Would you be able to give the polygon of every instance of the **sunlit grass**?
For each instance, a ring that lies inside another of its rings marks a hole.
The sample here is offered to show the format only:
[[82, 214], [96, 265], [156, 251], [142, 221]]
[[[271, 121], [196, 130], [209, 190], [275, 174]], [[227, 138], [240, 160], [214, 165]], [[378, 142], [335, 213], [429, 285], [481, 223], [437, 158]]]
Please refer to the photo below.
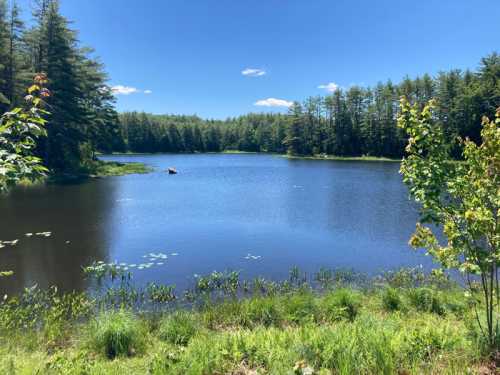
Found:
[[358, 156], [354, 157], [346, 156], [340, 156], [321, 154], [323, 155], [306, 156], [282, 155], [287, 158], [294, 159], [317, 160], [345, 161], [354, 161], [375, 162], [401, 162], [401, 159], [396, 159], [384, 157], [370, 156]]
[[274, 282], [259, 278], [248, 283], [241, 281], [236, 272], [217, 272], [197, 278], [188, 298], [176, 296], [172, 287], [152, 284], [143, 290], [133, 289], [128, 278], [118, 280], [120, 286], [104, 290], [101, 297], [76, 294], [62, 299], [54, 292], [28, 291], [18, 299], [0, 302], [0, 373], [97, 374], [258, 374], [456, 374], [479, 373], [480, 367], [491, 362], [481, 345], [470, 302], [459, 287], [446, 281], [428, 278], [417, 270], [408, 270], [387, 274], [376, 282], [381, 286], [351, 286], [355, 274], [343, 271], [335, 272], [323, 270], [312, 278], [321, 281], [319, 289], [311, 286], [312, 280], [304, 277], [300, 270], [293, 268], [288, 281]]
[[132, 356], [143, 352], [145, 345], [145, 330], [141, 321], [131, 313], [126, 311], [121, 310], [116, 312], [110, 311], [101, 314], [91, 321], [88, 327], [88, 346], [97, 353], [104, 355], [108, 358], [112, 359], [119, 356]]
[[89, 170], [90, 174], [98, 176], [118, 176], [130, 174], [143, 174], [151, 172], [152, 168], [142, 163], [135, 162], [127, 163], [123, 163], [112, 161], [96, 161]]

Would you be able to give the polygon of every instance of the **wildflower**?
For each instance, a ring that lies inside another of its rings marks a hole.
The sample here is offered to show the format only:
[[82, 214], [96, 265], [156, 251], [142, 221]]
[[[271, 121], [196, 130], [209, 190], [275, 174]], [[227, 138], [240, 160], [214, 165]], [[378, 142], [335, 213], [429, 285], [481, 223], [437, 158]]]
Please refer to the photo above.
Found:
[[28, 102], [31, 102], [34, 98], [34, 96], [32, 95], [27, 95], [23, 98]]
[[47, 81], [47, 75], [44, 73], [39, 73], [35, 75], [34, 80], [37, 83], [46, 83]]

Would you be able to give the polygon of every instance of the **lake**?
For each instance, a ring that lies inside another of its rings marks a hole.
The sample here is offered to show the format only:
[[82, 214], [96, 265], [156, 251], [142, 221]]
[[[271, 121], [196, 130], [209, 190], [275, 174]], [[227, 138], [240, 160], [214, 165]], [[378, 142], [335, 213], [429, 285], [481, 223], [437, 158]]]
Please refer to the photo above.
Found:
[[[0, 241], [20, 239], [17, 245], [0, 248], [0, 270], [14, 270], [15, 275], [0, 281], [0, 293], [16, 293], [24, 287], [36, 284], [42, 287], [57, 285], [63, 290], [83, 290], [89, 286], [82, 273], [82, 266], [98, 261], [132, 264], [133, 278], [138, 284], [152, 281], [173, 284], [180, 290], [193, 284], [195, 274], [206, 274], [216, 270], [240, 270], [243, 278], [252, 278], [258, 275], [275, 279], [286, 278], [291, 267], [296, 265], [310, 274], [322, 267], [353, 269], [357, 271], [372, 274], [405, 266], [431, 266], [431, 259], [408, 248], [407, 242], [416, 225], [417, 213], [398, 172], [399, 164], [390, 162], [331, 161], [288, 159], [276, 156], [256, 154], [198, 154], [194, 155], [159, 155], [103, 156], [105, 160], [144, 162], [156, 169], [150, 174], [94, 179], [81, 183], [19, 188], [0, 198]], [[140, 264], [150, 262], [151, 254], [160, 255], [149, 268], [137, 269]], [[178, 169], [178, 175], [169, 175], [164, 170], [172, 165]], [[50, 236], [25, 236], [25, 233], [51, 232]]]

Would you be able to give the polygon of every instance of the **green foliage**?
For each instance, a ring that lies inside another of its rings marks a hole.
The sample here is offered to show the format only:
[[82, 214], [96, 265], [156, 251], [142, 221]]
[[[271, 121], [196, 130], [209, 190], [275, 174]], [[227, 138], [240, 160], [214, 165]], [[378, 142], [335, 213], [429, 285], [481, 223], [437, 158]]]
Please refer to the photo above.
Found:
[[47, 331], [51, 330], [50, 325], [56, 326], [67, 322], [83, 318], [89, 315], [93, 307], [92, 303], [85, 294], [75, 293], [68, 293], [61, 295], [55, 287], [45, 290], [41, 290], [36, 286], [30, 288], [26, 288], [20, 295], [11, 298], [5, 297], [0, 303], [0, 329], [15, 330], [24, 328], [31, 329], [41, 326], [45, 326]]
[[28, 91], [29, 93], [26, 97], [26, 107], [22, 107], [16, 108], [2, 115], [0, 123], [0, 191], [25, 179], [32, 181], [37, 179], [43, 176], [47, 170], [42, 164], [40, 158], [33, 155], [34, 150], [36, 146], [36, 139], [46, 135], [45, 125], [46, 121], [43, 116], [49, 114], [42, 109], [43, 103], [42, 98], [49, 96], [49, 92], [44, 86], [47, 82], [45, 75], [40, 74], [35, 77], [35, 84], [30, 87]]
[[[472, 311], [462, 290], [400, 287], [401, 300], [409, 301], [402, 312], [383, 309], [385, 289], [355, 290], [348, 287], [317, 293], [299, 286], [278, 288], [270, 294], [259, 291], [242, 299], [235, 299], [228, 290], [225, 299], [207, 302], [204, 293], [196, 296], [205, 302], [190, 309], [183, 304], [176, 311], [171, 303], [162, 311], [151, 310], [149, 291], [135, 291], [145, 294], [130, 306], [117, 311], [99, 302], [107, 299], [108, 289], [103, 289], [95, 296], [43, 292], [35, 288], [26, 291], [24, 297], [7, 299], [0, 304], [0, 373], [90, 373], [179, 374], [250, 373], [254, 371], [273, 374], [300, 373], [370, 374], [473, 373], [488, 359], [480, 354], [480, 340], [467, 322]], [[224, 272], [214, 275], [220, 288], [224, 285]], [[436, 315], [436, 306], [456, 314]], [[262, 286], [269, 283], [261, 279]], [[114, 282], [122, 283], [117, 276]]]
[[130, 313], [123, 310], [115, 312], [105, 312], [98, 316], [91, 324], [89, 330], [89, 344], [91, 348], [111, 359], [120, 356], [130, 356], [143, 352], [146, 343], [145, 330], [140, 321]]
[[174, 286], [158, 285], [153, 283], [149, 283], [147, 287], [147, 291], [149, 295], [149, 298], [152, 303], [159, 303], [159, 304], [172, 302], [176, 300], [176, 296], [174, 291], [175, 287]]
[[427, 288], [417, 288], [415, 289], [410, 289], [408, 293], [409, 298], [410, 302], [418, 311], [434, 313], [440, 315], [445, 315], [445, 309], [439, 293], [431, 289]]
[[99, 176], [120, 176], [130, 174], [143, 174], [151, 172], [153, 170], [151, 168], [142, 163], [125, 163], [105, 161], [96, 160], [91, 162], [83, 172], [87, 174]]
[[401, 296], [400, 291], [394, 288], [388, 287], [389, 288], [385, 288], [382, 294], [382, 303], [384, 308], [388, 311], [396, 311], [401, 310], [403, 303]]
[[359, 312], [361, 304], [361, 299], [359, 294], [352, 290], [344, 288], [331, 292], [323, 299], [321, 308], [323, 312], [324, 320], [331, 321], [346, 319], [350, 321], [354, 321]]
[[422, 267], [410, 267], [402, 268], [395, 271], [385, 271], [379, 278], [382, 283], [385, 283], [394, 288], [408, 288], [426, 286], [434, 287], [442, 289], [450, 289], [455, 287], [456, 283], [452, 280], [450, 278], [448, 274], [443, 272], [442, 269], [434, 269], [429, 273], [424, 272]]
[[460, 331], [444, 323], [433, 320], [402, 321], [391, 318], [385, 321], [366, 317], [353, 323], [343, 322], [331, 327], [322, 327], [307, 325], [296, 328], [267, 328], [259, 327], [253, 330], [236, 330], [200, 335], [193, 339], [184, 351], [161, 356], [154, 364], [152, 373], [186, 374], [229, 373], [247, 372], [259, 370], [266, 373], [278, 374], [297, 373], [307, 370], [315, 373], [356, 374], [432, 373], [443, 373], [447, 370], [453, 373], [440, 359], [445, 353], [466, 351], [466, 355], [453, 358], [454, 365], [463, 370], [470, 366], [475, 354], [468, 348], [466, 340], [460, 336]]
[[279, 326], [284, 320], [283, 312], [275, 297], [264, 297], [262, 298], [254, 298], [244, 301], [242, 308], [245, 319], [245, 326], [252, 327], [259, 325], [262, 325], [267, 327], [272, 326]]
[[172, 344], [186, 346], [199, 329], [199, 325], [195, 315], [184, 312], [177, 312], [163, 318], [160, 323], [158, 336], [162, 339]]
[[[14, 1], [9, 6], [2, 0], [0, 6], [0, 111], [10, 113], [3, 121], [25, 121], [13, 108], [21, 107], [25, 94], [24, 87], [28, 85], [33, 72], [44, 72], [48, 79], [48, 88], [51, 92], [51, 96], [46, 98], [51, 114], [46, 131], [48, 137], [36, 139], [36, 156], [43, 160], [43, 165], [56, 172], [73, 173], [78, 172], [94, 158], [94, 151], [98, 148], [103, 150], [120, 149], [121, 134], [117, 124], [117, 114], [114, 108], [114, 96], [106, 84], [107, 78], [100, 63], [89, 55], [91, 50], [80, 46], [75, 31], [70, 29], [69, 22], [60, 13], [58, 0], [41, 0], [33, 4], [34, 19], [29, 28], [25, 28], [20, 17], [24, 13]], [[29, 132], [40, 132], [33, 127], [43, 125], [31, 120], [32, 126]], [[21, 167], [32, 168], [36, 158]]]
[[[445, 141], [445, 135], [441, 126], [434, 119], [435, 102], [431, 101], [421, 112], [416, 105], [411, 105], [404, 97], [401, 101], [401, 114], [399, 118], [399, 126], [407, 132], [409, 139], [406, 150], [409, 155], [402, 161], [401, 170], [405, 182], [409, 187], [410, 193], [421, 206], [421, 221], [409, 243], [416, 248], [424, 248], [445, 268], [457, 269], [465, 275], [472, 289], [471, 275], [477, 275], [481, 282], [486, 319], [486, 328], [483, 332], [492, 344], [499, 328], [498, 321], [500, 317], [500, 295], [498, 273], [498, 266], [500, 262], [500, 242], [498, 216], [500, 209], [500, 109], [497, 110], [495, 122], [483, 117], [481, 136], [481, 145], [469, 140], [462, 141], [463, 149], [463, 160], [459, 162], [451, 161], [450, 151]], [[442, 245], [430, 227], [421, 224], [432, 223], [441, 226], [448, 242]]]
[[284, 313], [286, 320], [293, 323], [303, 323], [314, 320], [315, 306], [315, 302], [316, 302], [312, 293], [306, 292], [299, 292], [289, 296], [285, 297], [282, 301]]

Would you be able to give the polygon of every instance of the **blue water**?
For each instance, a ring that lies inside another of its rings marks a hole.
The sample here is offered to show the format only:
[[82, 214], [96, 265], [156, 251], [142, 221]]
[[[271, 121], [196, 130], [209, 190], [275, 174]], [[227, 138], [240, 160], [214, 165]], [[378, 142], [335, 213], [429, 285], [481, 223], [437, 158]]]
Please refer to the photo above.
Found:
[[[80, 269], [94, 261], [136, 263], [150, 262], [144, 254], [161, 253], [169, 257], [165, 260], [157, 260], [151, 268], [133, 271], [133, 277], [138, 284], [151, 281], [175, 284], [180, 290], [191, 284], [195, 274], [204, 274], [217, 270], [240, 270], [244, 279], [259, 275], [276, 279], [285, 278], [294, 264], [312, 274], [321, 267], [348, 268], [371, 274], [404, 266], [431, 265], [430, 259], [410, 249], [407, 242], [415, 226], [417, 213], [398, 172], [399, 163], [295, 160], [269, 155], [240, 154], [236, 155], [200, 154], [188, 155], [104, 156], [105, 160], [144, 162], [154, 168], [154, 173], [97, 179], [77, 184], [17, 189], [8, 196], [0, 198], [0, 240], [19, 239], [19, 244], [0, 249], [0, 263], [3, 269], [13, 269], [15, 276], [0, 281], [1, 292], [13, 293], [26, 286], [36, 283], [41, 286], [56, 285], [65, 290], [81, 290], [89, 286]], [[26, 232], [52, 231], [51, 237], [25, 237]], [[180, 172], [176, 175], [168, 175], [164, 170], [173, 165]], [[259, 259], [246, 259], [249, 253]]]

